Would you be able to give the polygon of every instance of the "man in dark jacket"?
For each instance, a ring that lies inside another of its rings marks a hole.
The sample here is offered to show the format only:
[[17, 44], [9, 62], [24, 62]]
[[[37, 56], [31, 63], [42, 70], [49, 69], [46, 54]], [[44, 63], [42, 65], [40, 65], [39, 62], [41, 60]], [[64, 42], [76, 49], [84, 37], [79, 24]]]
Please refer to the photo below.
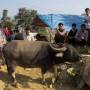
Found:
[[66, 33], [67, 35], [65, 28], [64, 30], [64, 26], [63, 23], [59, 23], [58, 26], [57, 32], [56, 32], [54, 40], [55, 40], [55, 43], [64, 43], [66, 39]]
[[77, 28], [75, 23], [73, 23], [72, 26], [72, 28], [68, 34], [68, 38], [69, 42], [70, 43], [74, 45], [75, 43], [75, 36], [77, 32]]

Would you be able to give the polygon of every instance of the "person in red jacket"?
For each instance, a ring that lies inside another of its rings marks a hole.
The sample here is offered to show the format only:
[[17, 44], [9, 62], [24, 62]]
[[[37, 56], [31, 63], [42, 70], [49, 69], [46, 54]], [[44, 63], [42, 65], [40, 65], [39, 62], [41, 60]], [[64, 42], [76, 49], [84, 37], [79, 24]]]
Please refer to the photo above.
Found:
[[7, 26], [3, 28], [3, 31], [6, 37], [7, 42], [8, 41], [11, 41], [11, 37], [13, 33]]

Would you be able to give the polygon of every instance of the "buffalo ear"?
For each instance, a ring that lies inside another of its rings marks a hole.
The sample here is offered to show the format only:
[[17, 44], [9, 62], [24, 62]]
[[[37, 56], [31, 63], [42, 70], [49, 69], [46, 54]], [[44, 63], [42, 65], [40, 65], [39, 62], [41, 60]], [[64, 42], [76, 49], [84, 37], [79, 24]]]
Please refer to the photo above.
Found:
[[64, 54], [62, 53], [58, 53], [54, 56], [59, 57], [63, 57]]

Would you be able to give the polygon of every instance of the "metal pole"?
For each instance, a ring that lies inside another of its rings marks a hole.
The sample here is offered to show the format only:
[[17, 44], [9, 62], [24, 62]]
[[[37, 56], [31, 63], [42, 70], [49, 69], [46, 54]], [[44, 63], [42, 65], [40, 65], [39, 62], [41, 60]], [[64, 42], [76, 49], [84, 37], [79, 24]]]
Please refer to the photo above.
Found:
[[[51, 30], [52, 32], [53, 22], [53, 14], [51, 14]], [[51, 32], [50, 33], [50, 43], [52, 41]]]

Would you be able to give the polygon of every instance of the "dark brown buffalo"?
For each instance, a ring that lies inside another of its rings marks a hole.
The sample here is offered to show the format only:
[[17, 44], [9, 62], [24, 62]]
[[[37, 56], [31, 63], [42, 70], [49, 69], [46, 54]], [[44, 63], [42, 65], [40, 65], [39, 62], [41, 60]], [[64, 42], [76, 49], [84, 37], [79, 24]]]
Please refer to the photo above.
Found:
[[83, 59], [85, 59], [80, 70], [81, 81], [79, 83], [78, 87], [80, 90], [84, 87], [85, 87], [89, 88], [85, 90], [90, 90], [90, 58], [89, 60], [90, 56], [88, 58], [87, 56], [89, 55], [85, 55], [85, 58]]
[[3, 54], [6, 62], [8, 72], [11, 77], [12, 77], [13, 81], [15, 81], [15, 72], [14, 74], [15, 70], [16, 64], [24, 67], [30, 67], [28, 68], [32, 67], [30, 68], [36, 67], [40, 67], [43, 75], [44, 74], [45, 74], [47, 70], [49, 70], [53, 66], [57, 64], [66, 62], [67, 61], [71, 62], [75, 62], [80, 60], [80, 55], [76, 50], [75, 48], [70, 45], [66, 44], [62, 46], [63, 45], [58, 45], [52, 44], [48, 42], [42, 41], [30, 41], [18, 40], [16, 41], [12, 41], [4, 46], [2, 52], [3, 50]]

